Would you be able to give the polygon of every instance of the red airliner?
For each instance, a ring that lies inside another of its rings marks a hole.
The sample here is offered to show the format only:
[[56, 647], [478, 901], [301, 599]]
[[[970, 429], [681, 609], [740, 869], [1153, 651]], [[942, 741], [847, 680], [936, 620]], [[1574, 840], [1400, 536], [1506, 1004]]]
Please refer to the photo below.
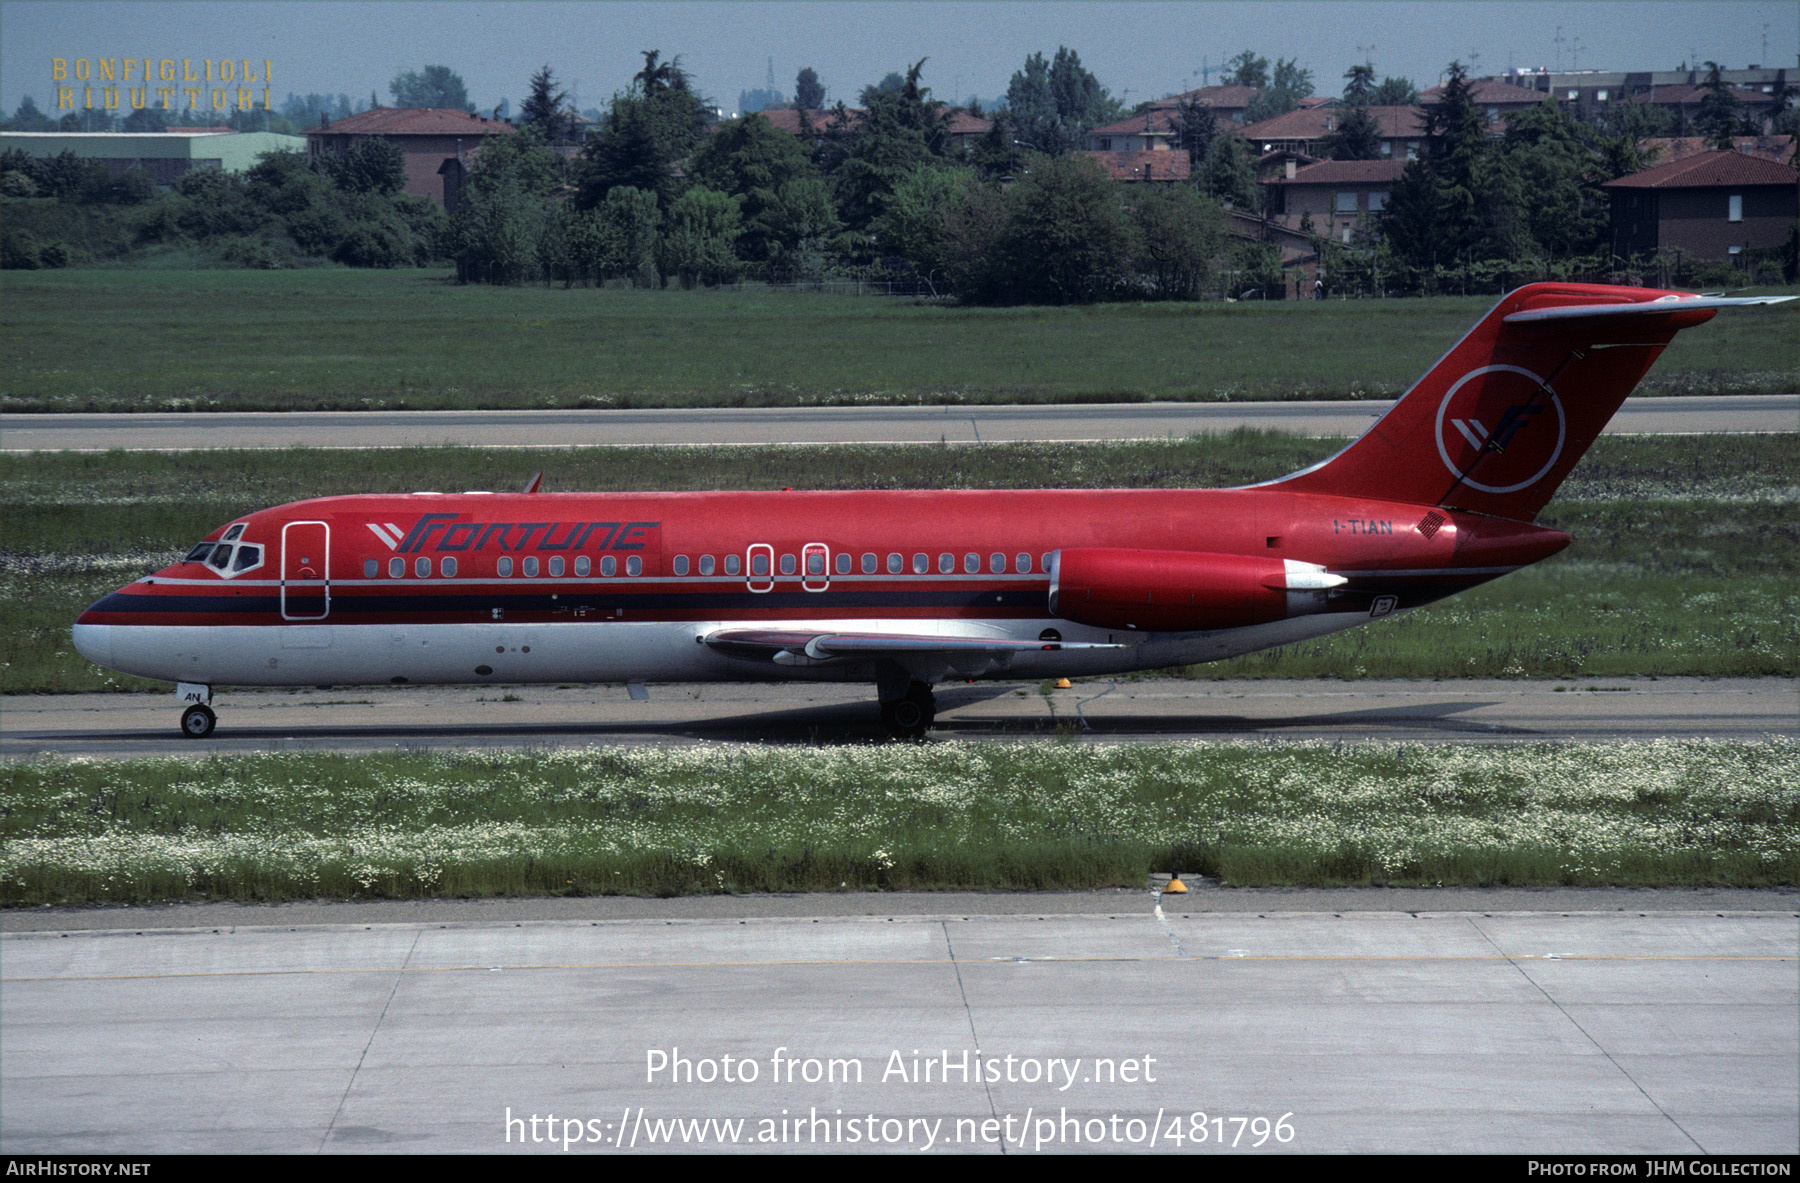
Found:
[[1791, 297], [1724, 298], [1637, 288], [1545, 283], [1511, 292], [1364, 435], [1332, 458], [1278, 480], [1227, 490], [375, 494], [320, 498], [258, 511], [224, 525], [177, 563], [108, 595], [83, 613], [72, 631], [79, 652], [108, 669], [177, 682], [185, 735], [213, 732], [212, 685], [828, 680], [874, 682], [890, 730], [915, 737], [933, 724], [932, 684], [943, 680], [1098, 675], [1208, 661], [1313, 638], [1430, 603], [1558, 553], [1571, 537], [1531, 522], [1676, 332], [1711, 319], [1717, 308]]

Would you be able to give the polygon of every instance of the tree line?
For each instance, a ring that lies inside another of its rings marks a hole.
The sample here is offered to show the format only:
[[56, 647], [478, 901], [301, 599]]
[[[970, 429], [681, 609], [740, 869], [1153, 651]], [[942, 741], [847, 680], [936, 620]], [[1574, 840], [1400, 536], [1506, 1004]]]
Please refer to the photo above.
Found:
[[[327, 260], [358, 266], [397, 266], [449, 260], [462, 283], [681, 286], [860, 278], [979, 303], [1192, 298], [1204, 293], [1275, 295], [1283, 284], [1279, 251], [1232, 216], [1266, 214], [1252, 146], [1200, 101], [1182, 100], [1170, 112], [1176, 146], [1191, 163], [1187, 184], [1117, 183], [1081, 151], [1089, 132], [1133, 114], [1065, 47], [1028, 57], [985, 117], [991, 128], [975, 140], [950, 134], [954, 112], [923, 84], [924, 61], [861, 89], [858, 108], [824, 107], [825, 86], [811, 67], [795, 77], [795, 101], [798, 137], [757, 116], [724, 121], [678, 60], [645, 50], [643, 67], [594, 119], [579, 118], [548, 64], [532, 75], [514, 134], [486, 137], [449, 217], [433, 203], [403, 195], [399, 150], [372, 140], [341, 156], [270, 156], [244, 177], [191, 174], [161, 197], [141, 174], [111, 175], [99, 162], [6, 155], [0, 192], [92, 207], [136, 208], [126, 220], [135, 246], [196, 242], [216, 261], [269, 267]], [[1581, 120], [1551, 101], [1511, 117], [1496, 136], [1460, 63], [1451, 63], [1439, 101], [1426, 108], [1423, 144], [1362, 239], [1350, 244], [1313, 237], [1328, 286], [1335, 292], [1489, 291], [1529, 277], [1602, 273], [1609, 268], [1607, 180], [1649, 166], [1640, 144], [1666, 117], [1632, 103]], [[1418, 102], [1410, 79], [1377, 76], [1367, 63], [1347, 69], [1326, 154], [1339, 160], [1378, 159], [1382, 142], [1371, 109]], [[1292, 110], [1313, 93], [1313, 75], [1290, 59], [1270, 60], [1246, 49], [1231, 60], [1220, 81], [1255, 90], [1246, 122]], [[463, 81], [446, 67], [430, 66], [389, 83], [396, 102], [470, 109]], [[62, 265], [72, 252], [9, 216], [7, 266]], [[1697, 123], [1722, 141], [1744, 126], [1715, 65]]]
[[65, 266], [76, 260], [69, 238], [83, 240], [90, 257], [116, 257], [152, 250], [197, 249], [205, 261], [229, 266], [275, 268], [329, 261], [353, 267], [421, 266], [441, 258], [448, 222], [438, 203], [404, 193], [403, 153], [385, 141], [369, 140], [344, 153], [314, 157], [294, 152], [268, 153], [242, 175], [200, 168], [182, 175], [168, 193], [158, 193], [141, 168], [114, 174], [104, 161], [66, 153], [42, 158], [11, 149], [0, 155], [0, 193], [6, 200], [5, 226], [0, 229], [0, 265], [10, 269]]
[[[1671, 115], [1640, 104], [1623, 104], [1583, 120], [1550, 100], [1508, 116], [1497, 137], [1461, 62], [1451, 62], [1437, 101], [1425, 109], [1422, 151], [1408, 163], [1388, 197], [1373, 240], [1353, 246], [1319, 241], [1329, 281], [1340, 290], [1397, 292], [1498, 291], [1539, 278], [1601, 278], [1620, 273], [1658, 283], [1731, 281], [1730, 266], [1681, 258], [1623, 260], [1612, 257], [1608, 181], [1639, 172], [1658, 163], [1644, 148], [1644, 138], [1669, 131]], [[1708, 90], [1692, 128], [1725, 149], [1750, 128], [1714, 63], [1709, 63]], [[1794, 234], [1785, 248], [1747, 255], [1739, 262], [1754, 267], [1763, 263], [1794, 278]], [[1353, 143], [1359, 136], [1348, 113], [1339, 126], [1339, 137]], [[1340, 159], [1371, 159], [1375, 154], [1352, 147]], [[1792, 108], [1776, 111], [1791, 126]]]
[[[980, 112], [991, 128], [971, 144], [951, 137], [952, 110], [923, 84], [924, 61], [862, 89], [859, 109], [795, 106], [801, 126], [797, 137], [757, 115], [721, 122], [679, 62], [647, 50], [642, 68], [574, 153], [561, 93], [548, 66], [534, 75], [519, 134], [486, 139], [450, 220], [449, 247], [461, 281], [710, 286], [747, 279], [782, 284], [850, 277], [973, 302], [1062, 302], [1111, 298], [1191, 298], [1226, 269], [1276, 285], [1280, 276], [1264, 244], [1239, 242], [1225, 232], [1226, 202], [1204, 186], [1119, 184], [1080, 150], [1089, 130], [1130, 113], [1081, 64], [1077, 52], [1061, 46], [1053, 57], [1033, 53], [1013, 76], [1003, 108]], [[1240, 146], [1226, 187], [1249, 201], [1255, 187], [1250, 158]], [[825, 92], [808, 68], [796, 78], [798, 98], [819, 100]]]

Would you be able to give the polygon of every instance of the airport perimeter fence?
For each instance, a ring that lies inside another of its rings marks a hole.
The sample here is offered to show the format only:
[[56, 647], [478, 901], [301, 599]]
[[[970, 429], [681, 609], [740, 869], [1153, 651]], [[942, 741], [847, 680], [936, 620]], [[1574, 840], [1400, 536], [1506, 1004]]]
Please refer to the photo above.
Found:
[[888, 280], [848, 279], [803, 281], [780, 283], [744, 281], [718, 285], [710, 290], [737, 292], [813, 292], [843, 295], [901, 296], [919, 298], [950, 298], [948, 293], [937, 290], [925, 277], [915, 277], [907, 279]]

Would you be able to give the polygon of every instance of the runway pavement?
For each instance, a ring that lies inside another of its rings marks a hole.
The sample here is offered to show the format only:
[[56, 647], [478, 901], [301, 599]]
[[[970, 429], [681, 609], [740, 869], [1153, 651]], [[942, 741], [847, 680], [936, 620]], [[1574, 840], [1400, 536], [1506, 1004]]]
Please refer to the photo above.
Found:
[[[0, 451], [323, 447], [340, 448], [452, 445], [529, 448], [706, 444], [995, 442], [1160, 439], [1241, 428], [1274, 429], [1314, 436], [1357, 436], [1392, 404], [1385, 401], [1253, 403], [1164, 403], [1032, 406], [932, 406], [721, 409], [143, 414], [57, 414], [0, 416]], [[1794, 432], [1800, 429], [1800, 395], [1631, 398], [1605, 429], [1610, 434]]]
[[0, 1151], [13, 1154], [443, 1151], [638, 1154], [703, 1150], [1002, 1153], [1125, 1151], [1273, 1153], [1385, 1151], [1669, 1155], [1795, 1153], [1797, 913], [1791, 893], [1737, 909], [1665, 895], [1666, 906], [1597, 911], [1394, 909], [1233, 912], [1187, 909], [1145, 891], [1113, 894], [1104, 911], [982, 913], [960, 897], [936, 913], [490, 922], [431, 921], [10, 932], [0, 939]]
[[[790, 742], [863, 743], [885, 739], [872, 688], [857, 684], [652, 684], [641, 702], [621, 686], [349, 687], [326, 690], [222, 690], [214, 701], [220, 720], [212, 737], [197, 742], [178, 734], [179, 707], [171, 695], [105, 694], [8, 697], [0, 714], [0, 757], [11, 760], [44, 755], [109, 758], [296, 750], [364, 751], [483, 747], [566, 747], [608, 743]], [[1585, 678], [1560, 681], [1147, 680], [1123, 682], [1085, 680], [1066, 690], [1046, 690], [1039, 682], [940, 685], [935, 740], [986, 740], [1057, 735], [1105, 743], [1186, 739], [1491, 742], [1683, 738], [1748, 738], [1800, 734], [1800, 685], [1791, 679]]]

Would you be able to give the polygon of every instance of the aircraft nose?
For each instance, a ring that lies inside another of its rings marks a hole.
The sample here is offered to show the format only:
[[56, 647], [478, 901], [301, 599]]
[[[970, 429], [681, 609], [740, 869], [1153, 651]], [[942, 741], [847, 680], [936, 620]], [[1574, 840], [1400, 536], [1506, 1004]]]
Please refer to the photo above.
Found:
[[72, 640], [77, 650], [90, 661], [111, 669], [113, 661], [113, 626], [108, 624], [86, 624], [77, 622], [72, 629]]

